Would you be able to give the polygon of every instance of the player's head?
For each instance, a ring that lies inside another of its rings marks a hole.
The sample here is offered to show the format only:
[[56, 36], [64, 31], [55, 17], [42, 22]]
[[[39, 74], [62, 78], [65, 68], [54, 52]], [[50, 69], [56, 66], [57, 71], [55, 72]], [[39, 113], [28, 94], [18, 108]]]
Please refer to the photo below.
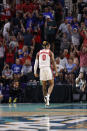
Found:
[[50, 43], [46, 41], [43, 41], [43, 46], [42, 44], [43, 48], [48, 49], [46, 48], [50, 48]]

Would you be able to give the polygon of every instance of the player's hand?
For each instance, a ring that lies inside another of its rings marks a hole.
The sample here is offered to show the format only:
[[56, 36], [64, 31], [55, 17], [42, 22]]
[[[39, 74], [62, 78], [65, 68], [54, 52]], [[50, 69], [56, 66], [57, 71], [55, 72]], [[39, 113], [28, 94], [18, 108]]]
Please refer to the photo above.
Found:
[[39, 77], [39, 75], [38, 74], [34, 74], [35, 77]]
[[57, 77], [58, 76], [58, 72], [56, 72], [55, 76]]

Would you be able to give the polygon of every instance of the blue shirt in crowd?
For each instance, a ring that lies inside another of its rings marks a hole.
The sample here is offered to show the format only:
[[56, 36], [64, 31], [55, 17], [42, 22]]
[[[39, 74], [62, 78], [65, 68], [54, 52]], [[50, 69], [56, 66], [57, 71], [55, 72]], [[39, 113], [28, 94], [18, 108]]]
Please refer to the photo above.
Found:
[[21, 73], [22, 65], [18, 65], [14, 64], [12, 66], [13, 73], [16, 74], [20, 74]]
[[53, 18], [53, 16], [51, 12], [47, 12], [43, 13], [43, 15], [44, 17], [49, 16], [52, 20]]
[[69, 16], [64, 19], [67, 19], [69, 24], [71, 24], [71, 23], [73, 19], [73, 17], [71, 16]]
[[76, 65], [77, 64], [71, 64], [73, 65], [67, 64], [66, 63], [66, 68], [68, 73], [70, 73]]

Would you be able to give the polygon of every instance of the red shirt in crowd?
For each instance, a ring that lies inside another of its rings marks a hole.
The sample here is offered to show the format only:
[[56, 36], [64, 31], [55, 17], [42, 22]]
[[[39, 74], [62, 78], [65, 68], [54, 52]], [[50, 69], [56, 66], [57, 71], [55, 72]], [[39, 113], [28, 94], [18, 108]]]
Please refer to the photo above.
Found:
[[23, 4], [17, 4], [16, 6], [16, 10], [23, 10]]
[[87, 45], [87, 31], [86, 33], [83, 31], [81, 31], [80, 34], [82, 36], [83, 40], [83, 44], [84, 46]]
[[19, 41], [18, 44], [18, 49], [22, 49], [24, 45], [24, 41]]
[[5, 62], [8, 64], [14, 64], [15, 60], [14, 62], [14, 58], [15, 56], [14, 57], [15, 52], [15, 48], [14, 50], [9, 49], [9, 51], [7, 47], [5, 44], [5, 49], [6, 57]]
[[41, 43], [41, 32], [42, 31], [38, 30], [37, 34], [34, 38], [36, 44]]
[[15, 60], [14, 62], [14, 52], [8, 52], [10, 51], [6, 52], [6, 58], [5, 62], [8, 64], [14, 64]]
[[80, 67], [87, 67], [87, 53], [83, 53], [82, 51], [79, 52], [80, 60]]
[[32, 59], [29, 55], [26, 57], [24, 57], [21, 59], [20, 60], [21, 65], [24, 65], [26, 60], [32, 61], [30, 60]]
[[36, 35], [34, 39], [36, 44], [39, 43], [41, 43], [41, 39], [40, 35], [37, 35], [37, 37]]
[[38, 5], [31, 2], [32, 3], [26, 4], [25, 2], [22, 6], [22, 8], [24, 12], [28, 12], [32, 13], [34, 10], [38, 9]]
[[6, 53], [6, 63], [9, 64], [14, 64], [14, 53], [13, 52], [11, 53], [7, 52], [9, 53]]

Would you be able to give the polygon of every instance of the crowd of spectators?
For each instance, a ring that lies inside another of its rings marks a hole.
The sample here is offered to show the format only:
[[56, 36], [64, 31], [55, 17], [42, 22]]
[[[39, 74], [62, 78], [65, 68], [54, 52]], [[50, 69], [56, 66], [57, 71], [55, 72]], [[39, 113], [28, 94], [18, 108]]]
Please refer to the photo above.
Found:
[[11, 102], [12, 100], [12, 96], [14, 96], [13, 100], [13, 102], [16, 102], [17, 98], [20, 93], [18, 92], [22, 92], [21, 85], [23, 83], [35, 82], [38, 81], [34, 78], [33, 71], [33, 67], [37, 51], [38, 52], [41, 48], [42, 50], [42, 41], [47, 40], [49, 43], [50, 41], [51, 49], [54, 53], [55, 57], [55, 61], [57, 65], [58, 73], [59, 74], [57, 78], [55, 78], [55, 83], [64, 84], [69, 84], [74, 85], [76, 77], [79, 75], [79, 72], [84, 72], [86, 77], [87, 71], [87, 3], [82, 1], [82, 0], [78, 3], [78, 13], [73, 15], [74, 14], [68, 12], [67, 16], [64, 16], [64, 8], [59, 0], [21, 0], [20, 3], [19, 3], [14, 6], [11, 5], [11, 3], [7, 3], [7, 6], [3, 8], [5, 9], [0, 9], [0, 15], [1, 13], [0, 20], [0, 91], [1, 89], [4, 96], [3, 89], [9, 88], [10, 92], [9, 98], [9, 102]]

